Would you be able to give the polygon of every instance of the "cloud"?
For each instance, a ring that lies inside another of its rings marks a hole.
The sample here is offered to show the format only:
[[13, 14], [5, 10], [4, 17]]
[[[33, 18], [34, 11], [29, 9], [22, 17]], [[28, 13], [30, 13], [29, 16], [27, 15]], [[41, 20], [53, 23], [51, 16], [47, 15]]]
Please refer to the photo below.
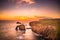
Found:
[[15, 3], [20, 4], [24, 2], [30, 5], [31, 4], [35, 3], [34, 0], [17, 0], [17, 2]]

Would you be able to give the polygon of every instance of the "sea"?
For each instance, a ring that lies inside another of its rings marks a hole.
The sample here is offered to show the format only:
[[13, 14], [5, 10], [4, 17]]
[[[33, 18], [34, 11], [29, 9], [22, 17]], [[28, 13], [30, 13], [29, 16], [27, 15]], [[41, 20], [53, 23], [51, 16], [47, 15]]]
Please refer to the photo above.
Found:
[[15, 29], [17, 25], [17, 23], [16, 25], [17, 20], [0, 20], [0, 40], [40, 40], [40, 38], [39, 37], [34, 35], [34, 34], [27, 22], [23, 24], [27, 25], [26, 26], [26, 27], [25, 30], [26, 28], [25, 33], [22, 33], [22, 31], [16, 31]]

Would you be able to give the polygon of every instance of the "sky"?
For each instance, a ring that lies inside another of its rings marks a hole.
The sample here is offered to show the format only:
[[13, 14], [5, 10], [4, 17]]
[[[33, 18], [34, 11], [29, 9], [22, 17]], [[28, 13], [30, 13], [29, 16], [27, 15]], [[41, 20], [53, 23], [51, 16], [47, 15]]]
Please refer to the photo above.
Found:
[[0, 20], [5, 20], [16, 19], [16, 17], [21, 18], [19, 17], [24, 17], [21, 19], [27, 18], [25, 17], [30, 17], [28, 18], [38, 16], [40, 17], [44, 17], [42, 16], [46, 17], [55, 18], [60, 18], [59, 14], [60, 16], [59, 11], [59, 5], [57, 0], [0, 0]]

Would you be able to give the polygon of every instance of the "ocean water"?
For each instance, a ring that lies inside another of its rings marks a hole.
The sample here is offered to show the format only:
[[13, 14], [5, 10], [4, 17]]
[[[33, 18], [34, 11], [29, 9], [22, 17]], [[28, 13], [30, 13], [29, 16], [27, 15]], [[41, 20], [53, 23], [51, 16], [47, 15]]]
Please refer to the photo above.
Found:
[[41, 39], [41, 37], [39, 36], [35, 36], [38, 35], [38, 34], [35, 35], [33, 31], [32, 31], [30, 26], [29, 26], [27, 22], [21, 22], [25, 24], [25, 28], [26, 30], [24, 34], [22, 31], [16, 31], [15, 29], [17, 25], [16, 22], [18, 21], [14, 20], [0, 20], [0, 40], [48, 40], [46, 39]]
[[[35, 38], [33, 32], [32, 33], [31, 29], [26, 29], [25, 33], [23, 35], [21, 31], [16, 31], [15, 29], [17, 25], [16, 22], [18, 21], [11, 20], [7, 21], [9, 20], [0, 20], [0, 40], [35, 40]], [[27, 26], [27, 28], [28, 28], [28, 27]]]

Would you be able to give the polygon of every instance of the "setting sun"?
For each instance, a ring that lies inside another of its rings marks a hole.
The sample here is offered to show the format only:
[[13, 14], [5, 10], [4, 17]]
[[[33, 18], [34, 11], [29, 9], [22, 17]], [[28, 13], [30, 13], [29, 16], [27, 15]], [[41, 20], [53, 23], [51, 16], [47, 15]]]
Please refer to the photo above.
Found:
[[24, 17], [20, 17], [20, 18], [17, 19], [19, 20], [26, 20], [28, 18]]

